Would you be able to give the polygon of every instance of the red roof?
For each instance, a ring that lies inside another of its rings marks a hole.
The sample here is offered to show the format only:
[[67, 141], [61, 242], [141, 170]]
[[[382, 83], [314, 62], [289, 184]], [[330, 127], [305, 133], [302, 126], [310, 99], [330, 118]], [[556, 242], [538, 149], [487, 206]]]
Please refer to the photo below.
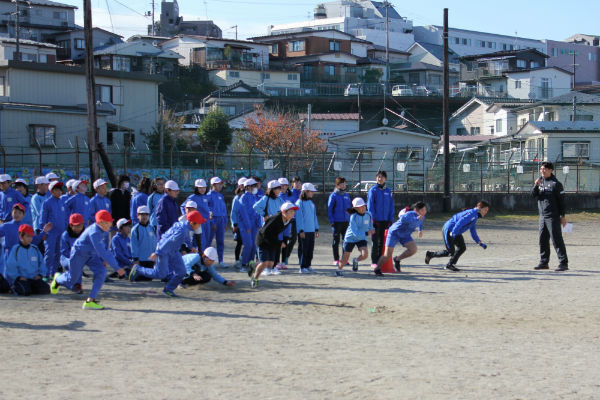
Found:
[[[357, 113], [311, 113], [311, 120], [359, 120], [359, 114]], [[308, 119], [308, 114], [299, 114], [299, 119]]]

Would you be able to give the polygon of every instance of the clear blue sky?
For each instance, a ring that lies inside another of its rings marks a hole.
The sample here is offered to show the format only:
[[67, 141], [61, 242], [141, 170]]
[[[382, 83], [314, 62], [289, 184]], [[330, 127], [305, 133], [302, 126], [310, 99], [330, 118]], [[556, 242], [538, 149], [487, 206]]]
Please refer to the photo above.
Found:
[[[449, 20], [452, 27], [509, 35], [540, 39], [563, 40], [573, 34], [582, 33], [600, 35], [600, 24], [597, 19], [600, 14], [600, 0], [573, 0], [569, 1], [549, 0], [507, 0], [492, 2], [469, 0], [443, 1], [439, 0], [403, 1], [397, 0], [392, 2], [399, 14], [412, 20], [415, 25], [442, 24], [443, 7], [449, 7]], [[201, 19], [212, 19], [222, 28], [225, 37], [233, 37], [235, 30], [229, 28], [237, 24], [239, 39], [265, 34], [268, 25], [301, 21], [312, 17], [314, 6], [324, 1], [299, 0], [179, 0], [180, 12], [186, 20]], [[141, 16], [151, 9], [151, 0], [92, 0], [94, 25], [128, 36], [146, 32], [145, 26], [149, 23], [149, 19]], [[62, 0], [62, 2], [79, 6], [75, 16], [78, 23], [82, 23], [83, 0]], [[160, 13], [160, 0], [157, 0], [156, 14]]]

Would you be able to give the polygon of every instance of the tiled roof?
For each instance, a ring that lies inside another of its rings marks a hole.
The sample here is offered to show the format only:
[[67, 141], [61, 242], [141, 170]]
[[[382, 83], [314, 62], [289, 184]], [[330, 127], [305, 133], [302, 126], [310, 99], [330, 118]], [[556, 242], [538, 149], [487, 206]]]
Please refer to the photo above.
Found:
[[[359, 120], [359, 114], [357, 113], [311, 113], [311, 120]], [[299, 119], [308, 119], [308, 114], [299, 114]]]

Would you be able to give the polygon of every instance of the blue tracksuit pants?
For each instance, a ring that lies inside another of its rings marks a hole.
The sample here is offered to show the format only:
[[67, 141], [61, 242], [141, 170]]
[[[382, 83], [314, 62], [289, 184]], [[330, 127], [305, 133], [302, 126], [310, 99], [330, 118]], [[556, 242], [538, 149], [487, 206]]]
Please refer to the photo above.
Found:
[[256, 228], [252, 228], [249, 234], [246, 229], [240, 229], [239, 234], [242, 240], [243, 248], [242, 255], [241, 259], [242, 265], [248, 265], [250, 261], [256, 257], [256, 249], [255, 240], [258, 229]]
[[137, 272], [140, 275], [154, 279], [162, 279], [169, 277], [167, 284], [165, 286], [165, 290], [170, 291], [174, 291], [183, 280], [186, 275], [186, 269], [180, 252], [176, 252], [161, 256], [158, 256], [157, 261], [153, 268], [138, 267]]
[[60, 275], [57, 279], [57, 283], [72, 290], [75, 284], [81, 283], [83, 266], [87, 265], [93, 273], [93, 279], [92, 288], [89, 295], [90, 298], [96, 299], [99, 292], [104, 283], [107, 272], [106, 268], [100, 258], [96, 256], [88, 257], [83, 257], [72, 254], [69, 263], [69, 270]]
[[62, 233], [54, 233], [51, 230], [45, 241], [45, 248], [44, 259], [47, 269], [48, 276], [52, 277], [58, 270], [60, 263], [60, 238]]
[[314, 249], [315, 241], [315, 232], [304, 232], [305, 238], [303, 239], [299, 238], [300, 245], [301, 251], [300, 264], [301, 268], [307, 268], [311, 267]]
[[227, 221], [227, 217], [223, 216], [213, 216], [211, 223], [210, 235], [208, 240], [207, 247], [211, 245], [216, 235], [216, 242], [218, 255], [219, 259], [219, 263], [223, 263], [224, 249], [225, 233], [225, 229]]

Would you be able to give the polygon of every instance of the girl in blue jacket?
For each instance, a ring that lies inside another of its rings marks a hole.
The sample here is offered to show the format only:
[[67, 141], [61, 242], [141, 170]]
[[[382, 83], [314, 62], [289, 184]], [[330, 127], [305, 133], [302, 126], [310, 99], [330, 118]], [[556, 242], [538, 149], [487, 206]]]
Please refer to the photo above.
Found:
[[16, 294], [27, 296], [33, 294], [50, 294], [50, 286], [42, 280], [46, 273], [46, 267], [41, 254], [37, 247], [31, 243], [34, 235], [33, 229], [30, 225], [24, 224], [19, 227], [19, 244], [12, 247], [6, 262], [6, 276]]
[[170, 180], [165, 183], [166, 196], [162, 197], [158, 202], [156, 209], [157, 233], [159, 241], [161, 236], [177, 222], [180, 215], [179, 207], [177, 203], [177, 199], [180, 189], [177, 183], [172, 180]]
[[241, 236], [239, 232], [238, 225], [238, 216], [240, 204], [240, 200], [245, 191], [245, 187], [244, 185], [247, 178], [243, 177], [238, 180], [237, 185], [238, 185], [234, 192], [235, 195], [232, 201], [232, 205], [230, 214], [231, 226], [232, 226], [233, 238], [236, 243], [235, 252], [235, 267], [240, 268], [242, 264], [240, 258], [243, 244]]
[[225, 230], [226, 228], [228, 215], [224, 196], [221, 192], [225, 183], [218, 177], [213, 177], [210, 181], [211, 189], [208, 195], [209, 199], [210, 219], [210, 227], [208, 241], [206, 242], [206, 246], [210, 246], [215, 238], [216, 240], [216, 246], [218, 253], [220, 267], [228, 267], [228, 265], [223, 263], [224, 251]]
[[243, 249], [241, 261], [242, 263], [241, 271], [247, 272], [250, 262], [256, 257], [256, 247], [254, 243], [260, 224], [261, 217], [257, 215], [253, 208], [257, 200], [256, 194], [258, 191], [257, 182], [251, 178], [245, 181], [245, 193], [241, 196], [239, 201], [240, 205], [238, 209], [238, 230], [243, 243]]
[[427, 208], [425, 202], [419, 201], [412, 205], [409, 211], [400, 212], [398, 220], [389, 228], [385, 245], [384, 254], [379, 257], [374, 273], [379, 276], [382, 276], [381, 268], [389, 259], [393, 254], [394, 248], [398, 242], [407, 249], [403, 253], [398, 256], [393, 258], [394, 262], [394, 266], [397, 272], [401, 272], [400, 264], [401, 260], [405, 259], [417, 253], [417, 246], [412, 237], [412, 233], [416, 230], [420, 231], [417, 237], [422, 238], [423, 221], [427, 212]]
[[150, 193], [151, 183], [150, 179], [147, 177], [143, 177], [139, 182], [137, 186], [137, 191], [132, 197], [130, 204], [130, 218], [132, 225], [137, 224], [137, 210], [139, 206], [147, 205], [149, 193]]
[[352, 208], [348, 208], [347, 211], [350, 215], [349, 225], [344, 235], [343, 254], [337, 265], [336, 276], [343, 276], [342, 270], [348, 261], [351, 253], [355, 246], [360, 250], [360, 257], [353, 259], [352, 271], [358, 271], [358, 266], [360, 261], [365, 260], [368, 256], [368, 247], [367, 238], [374, 233], [373, 218], [370, 212], [366, 211], [366, 204], [362, 198], [356, 197], [352, 202]]
[[156, 218], [156, 208], [160, 199], [165, 196], [165, 179], [159, 177], [155, 177], [152, 182], [151, 187], [152, 192], [148, 198], [147, 206], [148, 206], [150, 213], [150, 225], [156, 229], [158, 224]]
[[315, 240], [319, 235], [319, 227], [315, 205], [312, 200], [313, 194], [317, 191], [315, 187], [312, 183], [303, 183], [302, 190], [299, 200], [295, 204], [300, 208], [296, 213], [296, 226], [298, 233], [301, 253], [300, 260], [300, 273], [306, 274], [314, 272], [311, 266], [314, 250]]
[[91, 213], [90, 198], [86, 195], [87, 189], [87, 182], [85, 181], [77, 180], [72, 184], [75, 194], [66, 200], [65, 205], [67, 217], [75, 213], [81, 214], [84, 218], [86, 226], [92, 218]]
[[200, 239], [199, 248], [201, 251], [206, 248], [210, 235], [210, 210], [209, 206], [210, 198], [207, 194], [207, 182], [203, 179], [196, 179], [195, 184], [194, 193], [187, 197], [186, 201], [182, 204], [181, 209], [182, 214], [185, 214], [184, 205], [190, 200], [196, 203], [197, 212], [198, 210], [207, 222], [202, 227], [202, 234], [198, 236]]

